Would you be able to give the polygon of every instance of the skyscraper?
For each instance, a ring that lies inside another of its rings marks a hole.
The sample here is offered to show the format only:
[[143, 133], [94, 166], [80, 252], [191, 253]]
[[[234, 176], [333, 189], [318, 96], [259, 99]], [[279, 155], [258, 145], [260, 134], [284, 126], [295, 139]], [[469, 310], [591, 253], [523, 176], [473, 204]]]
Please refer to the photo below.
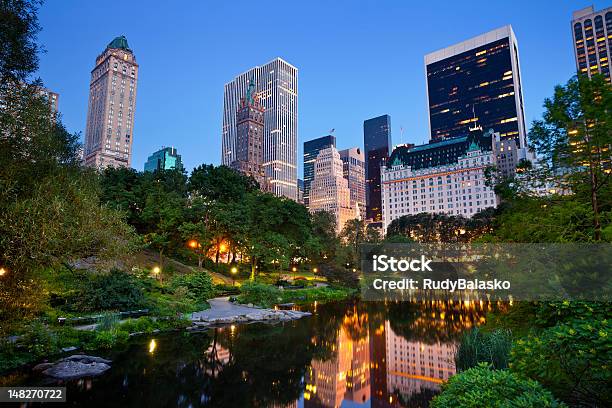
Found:
[[57, 114], [59, 110], [58, 106], [59, 98], [59, 94], [50, 90], [46, 88], [40, 87], [39, 90], [39, 94], [47, 99], [49, 104], [50, 109], [53, 114]]
[[235, 160], [229, 165], [234, 169], [248, 176], [252, 177], [259, 183], [260, 187], [263, 191], [268, 191], [269, 187], [262, 164], [263, 160], [264, 109], [260, 104], [258, 95], [255, 92], [255, 83], [251, 79], [247, 91], [246, 96], [241, 99], [236, 116], [236, 136], [237, 138]]
[[324, 149], [331, 147], [336, 147], [336, 138], [332, 135], [328, 135], [304, 142], [303, 160], [303, 170], [304, 174], [303, 181], [304, 186], [303, 193], [303, 201], [305, 206], [308, 207], [309, 205], [310, 189], [311, 183], [314, 177], [314, 164], [319, 152]]
[[382, 212], [380, 167], [389, 156], [392, 144], [391, 135], [391, 119], [389, 115], [383, 115], [364, 121], [364, 143], [365, 165], [366, 189], [366, 218], [377, 223], [382, 221]]
[[430, 132], [431, 140], [435, 141], [466, 136], [471, 125], [477, 121], [485, 131], [492, 128], [501, 135], [502, 139], [518, 139], [520, 147], [525, 147], [525, 125], [517, 40], [511, 26], [508, 25], [426, 55], [425, 60]]
[[587, 75], [589, 77], [596, 73], [600, 73], [606, 77], [609, 83], [612, 79], [609, 66], [610, 52], [612, 49], [612, 6], [596, 12], [595, 13], [593, 6], [589, 6], [573, 13], [571, 25], [574, 42], [574, 51], [578, 73]]
[[157, 151], [150, 155], [145, 163], [144, 168], [144, 172], [153, 172], [157, 170], [168, 170], [173, 169], [182, 170], [183, 168], [181, 157], [177, 152], [177, 150], [173, 147], [166, 147]]
[[280, 58], [277, 58], [262, 66], [257, 66], [239, 75], [234, 79], [226, 84], [224, 88], [224, 104], [222, 138], [222, 164], [229, 166], [236, 159], [237, 151], [237, 131], [236, 114], [241, 98], [246, 94], [248, 85], [252, 79], [255, 84], [255, 91], [259, 96], [261, 104], [265, 110], [264, 115], [263, 148], [263, 167], [273, 193], [279, 196], [285, 196], [297, 201], [297, 151], [298, 129], [298, 69]]
[[360, 218], [365, 218], [365, 203], [366, 199], [365, 186], [365, 160], [363, 152], [360, 148], [354, 146], [353, 148], [345, 149], [339, 152], [343, 165], [343, 177], [347, 179], [350, 192], [351, 203], [351, 207], [358, 209]]
[[88, 110], [84, 149], [85, 165], [100, 168], [109, 167], [129, 167], [131, 163], [131, 157], [133, 138], [133, 124], [136, 99], [136, 92], [139, 67], [125, 37], [121, 36], [114, 39], [96, 59], [96, 65], [91, 74]]
[[348, 185], [348, 181], [343, 176], [343, 165], [338, 152], [334, 146], [321, 150], [317, 156], [314, 166], [314, 177], [311, 183], [309, 209], [311, 213], [323, 210], [332, 213], [336, 219], [336, 231], [340, 232], [347, 220], [357, 218], [356, 209], [351, 207], [350, 192]]

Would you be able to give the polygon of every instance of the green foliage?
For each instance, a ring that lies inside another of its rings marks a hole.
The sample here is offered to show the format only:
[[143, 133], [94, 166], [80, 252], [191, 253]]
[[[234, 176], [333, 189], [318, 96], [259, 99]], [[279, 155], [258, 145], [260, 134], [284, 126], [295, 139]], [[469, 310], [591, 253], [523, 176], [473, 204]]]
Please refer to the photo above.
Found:
[[89, 280], [85, 282], [80, 292], [75, 300], [76, 309], [80, 311], [89, 311], [112, 310], [125, 311], [145, 308], [147, 304], [140, 282], [131, 274], [117, 270], [113, 270], [109, 273], [97, 274], [90, 276]]
[[524, 338], [518, 339], [512, 349], [510, 366], [512, 370], [523, 374], [540, 382], [563, 400], [573, 405], [609, 406], [612, 402], [609, 390], [612, 383], [612, 372], [609, 365], [612, 360], [612, 335], [609, 322], [610, 316], [610, 304], [604, 303], [567, 302], [542, 303], [536, 313], [536, 323], [544, 328], [533, 332]]
[[490, 208], [482, 211], [469, 219], [459, 216], [441, 214], [421, 213], [414, 215], [406, 215], [393, 220], [387, 229], [387, 237], [400, 236], [404, 236], [418, 242], [470, 242], [488, 232], [491, 231], [495, 213], [494, 209]]
[[146, 333], [150, 333], [158, 327], [158, 326], [154, 320], [147, 316], [145, 316], [135, 319], [127, 319], [121, 323], [120, 329], [129, 333], [136, 333], [141, 332]]
[[42, 323], [35, 321], [30, 324], [25, 333], [20, 341], [35, 358], [39, 358], [43, 356], [52, 354], [58, 351], [56, 336], [51, 332]]
[[241, 294], [238, 298], [238, 302], [245, 304], [252, 304], [264, 307], [269, 307], [282, 302], [281, 292], [277, 287], [253, 281], [247, 281], [242, 284], [241, 289]]
[[3, 87], [7, 82], [15, 82], [23, 81], [38, 68], [38, 53], [40, 49], [36, 41], [37, 35], [40, 30], [37, 14], [41, 1], [33, 0], [4, 0], [0, 9], [0, 43], [2, 47], [0, 54], [0, 83]]
[[101, 330], [110, 330], [115, 327], [116, 327], [119, 321], [119, 316], [115, 313], [109, 312], [105, 312], [99, 320], [98, 323], [98, 329]]
[[96, 332], [95, 336], [91, 342], [85, 345], [85, 350], [109, 350], [126, 344], [129, 338], [129, 334], [128, 332], [118, 328], [114, 328], [110, 330], [104, 330]]
[[246, 193], [257, 190], [259, 187], [256, 181], [252, 178], [247, 177], [226, 166], [216, 166], [203, 164], [194, 169], [189, 179], [188, 187], [190, 192], [209, 198], [210, 200], [226, 202], [242, 199]]
[[521, 378], [517, 375], [506, 370], [491, 370], [485, 363], [451, 377], [448, 382], [442, 385], [442, 393], [434, 398], [429, 407], [435, 408], [549, 408], [564, 407], [564, 404], [557, 402], [549, 391], [545, 390], [542, 386], [535, 381]]
[[508, 368], [512, 339], [511, 332], [508, 330], [499, 329], [489, 333], [482, 332], [479, 328], [475, 328], [463, 334], [455, 356], [455, 364], [458, 371], [463, 371], [475, 367], [481, 363], [486, 363], [490, 365], [495, 369], [504, 369]]
[[353, 270], [342, 266], [339, 266], [333, 263], [325, 263], [320, 266], [320, 275], [326, 278], [329, 283], [338, 285], [354, 289], [359, 287], [359, 277], [357, 273], [352, 271]]
[[191, 297], [193, 300], [204, 301], [213, 297], [215, 292], [210, 275], [205, 272], [195, 272], [197, 273], [182, 275], [178, 275], [173, 278], [171, 286], [175, 290], [180, 287], [183, 287], [187, 289], [187, 296]]

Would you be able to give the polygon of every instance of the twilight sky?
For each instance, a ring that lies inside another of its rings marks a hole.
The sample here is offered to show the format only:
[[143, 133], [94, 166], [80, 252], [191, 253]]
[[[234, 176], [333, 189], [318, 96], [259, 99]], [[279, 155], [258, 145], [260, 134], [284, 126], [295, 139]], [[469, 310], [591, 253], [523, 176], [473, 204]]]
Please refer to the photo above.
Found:
[[324, 135], [334, 127], [339, 149], [363, 145], [363, 119], [387, 113], [392, 116], [393, 144], [408, 142], [420, 144], [428, 140], [425, 78], [423, 58], [426, 54], [507, 24], [512, 25], [518, 40], [527, 124], [541, 115], [543, 99], [552, 94], [554, 85], [566, 82], [575, 71], [570, 26], [571, 12], [594, 3], [597, 10], [610, 5], [603, 1], [582, 0], [446, 1], [426, 2], [374, 0], [370, 1], [290, 0], [142, 1], [100, 2], [73, 0], [47, 0], [40, 12], [41, 33], [39, 37], [47, 52], [41, 56], [39, 75], [47, 87], [60, 93], [59, 107], [67, 128], [84, 136], [90, 75], [96, 57], [115, 36], [125, 34], [140, 66], [135, 118], [132, 166], [141, 171], [148, 155], [163, 146], [176, 146], [188, 171], [202, 163], [220, 163], [223, 85], [236, 75], [279, 56], [299, 68], [299, 179], [302, 175], [302, 142]]

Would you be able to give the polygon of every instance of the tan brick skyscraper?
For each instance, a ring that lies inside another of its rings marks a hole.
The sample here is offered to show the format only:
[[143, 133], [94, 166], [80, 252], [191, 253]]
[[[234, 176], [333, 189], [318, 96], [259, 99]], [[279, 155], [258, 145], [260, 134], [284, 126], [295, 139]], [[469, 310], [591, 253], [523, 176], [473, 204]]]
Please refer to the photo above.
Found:
[[84, 151], [84, 157], [85, 165], [98, 168], [113, 167], [129, 167], [131, 163], [131, 158], [136, 91], [139, 67], [125, 37], [121, 36], [114, 39], [96, 59], [96, 65], [91, 74], [90, 89]]

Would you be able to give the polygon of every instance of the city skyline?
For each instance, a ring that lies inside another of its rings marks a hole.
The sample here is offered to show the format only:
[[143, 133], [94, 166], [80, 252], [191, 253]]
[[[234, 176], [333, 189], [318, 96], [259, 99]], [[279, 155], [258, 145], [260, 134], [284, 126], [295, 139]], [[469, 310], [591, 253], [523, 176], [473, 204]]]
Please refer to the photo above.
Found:
[[[417, 10], [424, 20], [434, 15], [441, 23], [467, 15], [451, 3], [441, 15], [423, 6], [401, 6], [390, 1], [388, 7], [377, 9], [373, 3], [365, 2], [363, 6], [378, 18], [385, 17], [396, 24], [378, 25], [367, 18], [368, 13], [350, 14], [355, 24], [341, 27], [349, 30], [345, 35], [340, 28], [324, 31], [328, 44], [314, 42], [324, 33], [302, 26], [291, 29], [287, 36], [270, 41], [255, 42], [239, 52], [233, 51], [232, 40], [237, 35], [225, 30], [218, 34], [213, 32], [216, 23], [206, 29], [177, 27], [160, 38], [141, 22], [127, 24], [120, 22], [108, 24], [94, 33], [87, 33], [79, 37], [80, 41], [57, 41], [64, 19], [76, 22], [77, 28], [87, 22], [77, 16], [92, 16], [95, 23], [98, 13], [95, 5], [66, 2], [52, 7], [44, 5], [41, 10], [42, 31], [40, 37], [48, 52], [41, 57], [41, 68], [37, 74], [43, 78], [46, 87], [62, 95], [60, 111], [69, 130], [84, 134], [87, 104], [87, 83], [92, 60], [100, 51], [100, 47], [119, 35], [126, 35], [145, 69], [139, 82], [139, 102], [135, 122], [132, 167], [141, 169], [149, 153], [161, 145], [175, 145], [183, 154], [187, 171], [202, 163], [220, 164], [222, 103], [223, 84], [253, 66], [280, 57], [294, 64], [300, 71], [300, 96], [298, 157], [302, 157], [302, 142], [324, 134], [328, 128], [336, 128], [339, 149], [361, 145], [361, 126], [364, 119], [386, 113], [393, 116], [394, 143], [422, 143], [428, 140], [427, 108], [425, 90], [424, 55], [507, 24], [511, 24], [521, 45], [521, 63], [527, 127], [541, 114], [543, 101], [554, 85], [565, 82], [575, 71], [570, 22], [574, 11], [592, 4], [598, 10], [607, 7], [604, 2], [576, 2], [572, 4], [540, 4], [533, 6], [547, 11], [548, 19], [536, 19], [538, 13], [526, 13], [510, 10], [484, 12], [467, 27], [450, 30], [433, 30], [427, 27], [428, 40], [406, 46], [406, 41], [417, 31], [427, 26], [422, 22], [412, 26], [397, 24], [399, 18]], [[153, 22], [165, 16], [171, 21], [181, 10], [142, 9], [129, 4], [126, 11], [128, 16], [135, 16], [138, 9], [144, 21]], [[220, 13], [239, 10], [240, 6], [206, 5], [193, 13], [211, 21]], [[361, 60], [360, 52], [375, 43], [389, 56], [384, 64]], [[191, 58], [184, 64], [169, 64], [168, 60], [159, 61], [155, 50], [174, 45], [179, 56]], [[161, 84], [157, 76], [169, 68], [181, 69], [181, 74]], [[190, 51], [196, 45], [200, 51], [215, 58], [214, 64], [202, 64], [202, 57]], [[331, 21], [345, 8], [330, 4], [324, 8]], [[358, 46], [344, 41], [353, 36], [356, 42], [369, 34], [373, 37]], [[238, 21], [256, 18], [251, 11], [238, 13]], [[302, 175], [301, 162], [298, 158], [298, 176]], [[339, 82], [338, 70], [347, 73]], [[68, 54], [72, 64], [62, 64]], [[338, 44], [347, 45], [343, 50], [337, 51]], [[316, 11], [307, 7], [306, 16]], [[218, 43], [220, 34], [228, 38]], [[305, 5], [290, 5], [298, 10]], [[551, 66], [550, 59], [558, 61]]]

